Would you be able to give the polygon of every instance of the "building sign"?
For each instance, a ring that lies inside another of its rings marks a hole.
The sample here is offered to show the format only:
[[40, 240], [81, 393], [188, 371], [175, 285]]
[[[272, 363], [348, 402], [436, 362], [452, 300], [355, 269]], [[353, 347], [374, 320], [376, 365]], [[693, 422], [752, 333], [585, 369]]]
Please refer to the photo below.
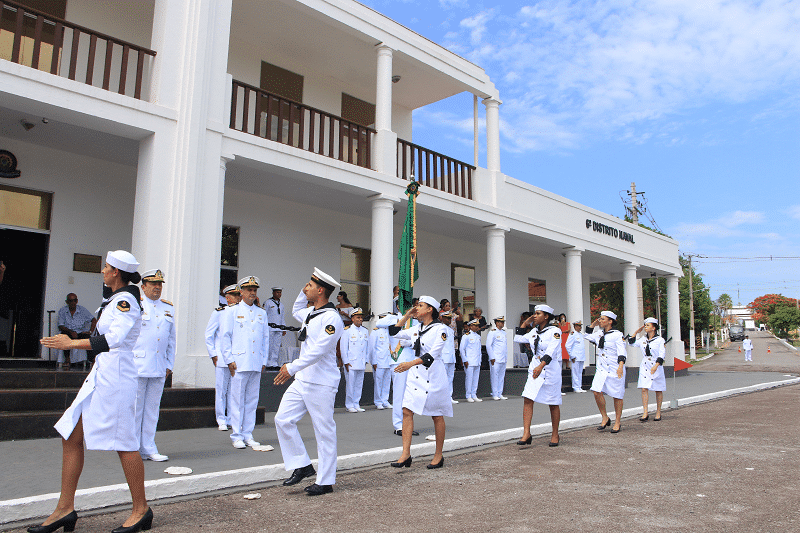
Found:
[[615, 238], [635, 244], [634, 238], [632, 234], [617, 229], [599, 222], [586, 219], [586, 228], [591, 229], [597, 232], [614, 237]]

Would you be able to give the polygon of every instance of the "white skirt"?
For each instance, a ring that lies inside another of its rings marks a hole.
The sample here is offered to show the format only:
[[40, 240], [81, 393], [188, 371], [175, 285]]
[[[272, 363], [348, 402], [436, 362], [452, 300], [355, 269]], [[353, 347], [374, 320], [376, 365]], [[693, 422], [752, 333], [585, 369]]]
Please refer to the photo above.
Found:
[[590, 390], [608, 395], [616, 399], [624, 399], [626, 371], [624, 366], [622, 378], [618, 378], [615, 372], [612, 374], [600, 368], [597, 369]]
[[[560, 369], [556, 379], [554, 376], [548, 376], [546, 367], [537, 379], [532, 378], [532, 371], [529, 370], [527, 381], [522, 393], [522, 396], [538, 403], [549, 405], [562, 405], [561, 387], [562, 385], [560, 373]], [[560, 368], [560, 360], [556, 359], [557, 364]]]
[[453, 416], [453, 411], [450, 390], [450, 383], [445, 366], [440, 359], [436, 359], [430, 367], [426, 368], [422, 365], [417, 365], [408, 370], [408, 375], [402, 402], [402, 407], [407, 408], [418, 415], [429, 416]]
[[650, 373], [652, 367], [655, 363], [646, 359], [643, 359], [639, 371], [639, 375], [637, 384], [637, 388], [642, 389], [646, 389], [657, 392], [660, 391], [662, 392], [666, 390], [666, 381], [663, 367], [660, 364], [654, 375]]

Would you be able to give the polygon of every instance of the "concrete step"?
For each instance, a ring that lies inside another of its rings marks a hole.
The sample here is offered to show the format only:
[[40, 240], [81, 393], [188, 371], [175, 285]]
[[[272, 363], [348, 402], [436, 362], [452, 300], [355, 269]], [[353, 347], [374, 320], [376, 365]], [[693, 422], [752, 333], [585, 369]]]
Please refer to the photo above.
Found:
[[[52, 369], [0, 369], [0, 390], [11, 389], [63, 389], [72, 388], [79, 389], [88, 375], [90, 371], [76, 370], [70, 370], [64, 371]], [[165, 387], [171, 387], [172, 375], [166, 381]]]

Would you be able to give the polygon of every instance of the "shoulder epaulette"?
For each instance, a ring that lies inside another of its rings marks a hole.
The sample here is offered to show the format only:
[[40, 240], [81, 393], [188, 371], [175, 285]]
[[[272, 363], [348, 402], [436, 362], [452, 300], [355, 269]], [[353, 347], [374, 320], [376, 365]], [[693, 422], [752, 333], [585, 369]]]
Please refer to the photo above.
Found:
[[346, 330], [350, 328], [350, 325], [347, 326], [346, 325], [344, 329]]
[[223, 307], [219, 307], [214, 310], [216, 311], [221, 311], [225, 309], [227, 307], [225, 306], [221, 306]]
[[173, 306], [174, 306], [173, 303], [167, 300], [162, 298], [160, 301], [168, 305]]

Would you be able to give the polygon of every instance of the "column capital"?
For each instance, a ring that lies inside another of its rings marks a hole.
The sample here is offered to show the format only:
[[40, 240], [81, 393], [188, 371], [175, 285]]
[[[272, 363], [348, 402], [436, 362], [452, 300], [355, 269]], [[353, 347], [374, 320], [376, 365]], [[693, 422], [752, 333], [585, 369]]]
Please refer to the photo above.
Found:
[[482, 100], [483, 103], [487, 108], [492, 107], [496, 108], [503, 103], [502, 102], [499, 98], [491, 97], [487, 97]]
[[227, 164], [231, 162], [235, 159], [233, 156], [227, 157], [229, 156], [221, 156], [220, 159], [220, 169], [225, 172], [227, 168]]
[[564, 256], [568, 257], [581, 256], [585, 249], [576, 247], [567, 247], [569, 248], [564, 248]]
[[496, 232], [505, 233], [510, 232], [510, 227], [502, 226], [503, 225], [492, 224], [494, 225], [484, 226], [482, 229], [488, 233], [491, 232]]
[[375, 45], [377, 52], [378, 50], [378, 55], [386, 55], [390, 56], [392, 55], [394, 50], [389, 46], [382, 42], [376, 45]]
[[370, 196], [367, 198], [373, 205], [384, 202], [388, 202], [392, 204], [399, 203], [400, 199], [397, 197], [392, 196], [381, 193]]
[[624, 271], [633, 270], [637, 270], [640, 266], [639, 264], [631, 262], [624, 262], [626, 263], [622, 263], [623, 269]]

